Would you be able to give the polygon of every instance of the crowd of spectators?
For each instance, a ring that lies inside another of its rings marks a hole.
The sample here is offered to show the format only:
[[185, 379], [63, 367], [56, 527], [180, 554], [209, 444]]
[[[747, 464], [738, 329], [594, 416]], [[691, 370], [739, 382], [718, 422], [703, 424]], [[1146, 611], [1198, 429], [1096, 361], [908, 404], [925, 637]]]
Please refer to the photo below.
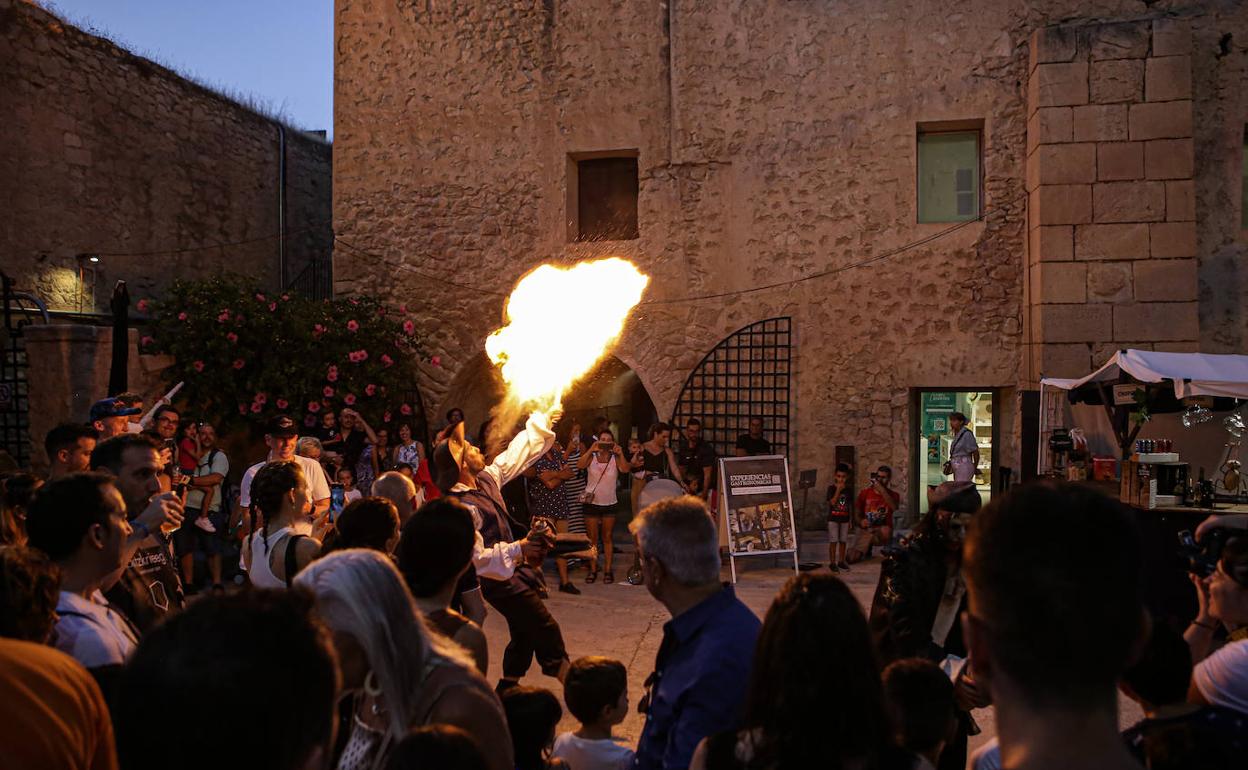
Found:
[[[898, 542], [891, 517], [899, 502], [886, 466], [852, 502], [847, 468], [837, 467], [829, 500], [830, 567], [789, 579], [760, 620], [722, 580], [718, 527], [713, 515], [715, 456], [693, 420], [679, 432], [657, 423], [642, 442], [622, 446], [607, 422], [582, 426], [535, 413], [498, 452], [486, 453], [465, 438], [462, 412], [454, 410], [428, 452], [406, 424], [378, 431], [350, 408], [325, 416], [311, 437], [288, 415], [265, 425], [265, 458], [246, 468], [234, 493], [230, 461], [211, 420], [188, 421], [169, 403], [144, 412], [140, 398], [128, 395], [95, 403], [86, 422], [60, 424], [46, 436], [47, 477], [11, 473], [0, 487], [0, 764], [7, 768], [454, 768], [500, 770], [895, 768], [1241, 767], [1248, 750], [1248, 541], [1243, 518], [1210, 522], [1231, 532], [1211, 574], [1194, 577], [1199, 613], [1186, 629], [1149, 615], [1143, 591], [1142, 550], [1132, 517], [1115, 501], [1082, 484], [1040, 481], [1018, 486], [983, 506], [973, 481], [950, 481], [928, 491], [928, 513]], [[614, 523], [627, 498], [662, 477], [697, 491], [627, 512], [638, 580], [667, 615], [650, 675], [630, 681], [629, 665], [588, 648], [570, 656], [557, 619], [545, 606], [542, 564], [554, 560], [562, 589], [571, 586], [566, 548], [575, 511], [586, 533], [585, 582], [613, 582]], [[878, 547], [885, 557], [869, 612], [837, 574]], [[509, 638], [495, 685], [483, 622], [487, 604], [505, 619]], [[967, 737], [979, 731], [971, 712], [995, 708], [997, 739], [969, 758]], [[1146, 717], [1120, 734], [1118, 692], [1138, 702]], [[614, 733], [634, 707], [645, 717], [635, 746]], [[759, 422], [738, 443], [738, 455], [768, 452]], [[534, 660], [560, 691], [519, 683]], [[523, 511], [506, 488], [520, 483]], [[560, 733], [565, 710], [578, 726]]]

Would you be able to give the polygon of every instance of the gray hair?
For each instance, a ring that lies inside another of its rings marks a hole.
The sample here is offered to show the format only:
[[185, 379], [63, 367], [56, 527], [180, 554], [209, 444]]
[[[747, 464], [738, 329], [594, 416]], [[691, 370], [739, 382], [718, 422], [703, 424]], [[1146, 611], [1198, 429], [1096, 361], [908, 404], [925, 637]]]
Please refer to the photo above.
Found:
[[308, 456], [307, 452], [309, 448], [314, 448], [319, 451], [323, 451], [323, 447], [321, 442], [318, 438], [311, 436], [303, 436], [298, 439], [296, 446], [296, 454], [300, 456]]
[[[400, 521], [405, 522], [414, 512], [412, 499], [424, 496], [418, 489], [413, 481], [397, 471], [387, 471], [376, 478], [372, 485], [371, 494], [388, 499], [394, 504], [399, 514]], [[417, 499], [417, 508], [421, 501]]]
[[662, 500], [644, 509], [630, 523], [629, 528], [636, 536], [644, 554], [657, 560], [677, 583], [686, 586], [698, 586], [718, 582], [720, 571], [719, 540], [717, 528], [706, 505], [700, 498], [687, 495]]
[[475, 665], [462, 647], [428, 628], [396, 567], [390, 560], [378, 552], [367, 549], [348, 549], [328, 554], [304, 568], [295, 578], [294, 584], [314, 594], [318, 612], [330, 630], [351, 636], [364, 651], [388, 706], [388, 729], [385, 741], [392, 745], [405, 735], [415, 716], [426, 668], [430, 664], [450, 665], [475, 671]]

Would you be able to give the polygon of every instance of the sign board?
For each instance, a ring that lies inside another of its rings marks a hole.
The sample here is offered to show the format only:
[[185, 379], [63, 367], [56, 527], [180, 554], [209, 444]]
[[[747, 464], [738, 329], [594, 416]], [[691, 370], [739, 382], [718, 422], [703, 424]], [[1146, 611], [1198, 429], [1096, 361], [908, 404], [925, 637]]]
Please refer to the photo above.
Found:
[[1141, 389], [1140, 386], [1133, 384], [1119, 384], [1113, 386], [1113, 403], [1115, 406], [1126, 405], [1134, 405], [1136, 402], [1135, 395], [1137, 391]]
[[957, 393], [952, 391], [942, 391], [940, 392], [925, 392], [921, 394], [921, 430], [923, 435], [943, 434], [949, 431], [949, 415], [957, 409]]
[[807, 470], [803, 470], [799, 472], [799, 489], [809, 489], [815, 487], [817, 483], [817, 469], [811, 469]]
[[732, 578], [736, 582], [735, 557], [793, 553], [795, 572], [797, 568], [797, 540], [787, 462], [783, 455], [747, 457], [724, 457], [719, 460], [724, 531], [727, 535]]

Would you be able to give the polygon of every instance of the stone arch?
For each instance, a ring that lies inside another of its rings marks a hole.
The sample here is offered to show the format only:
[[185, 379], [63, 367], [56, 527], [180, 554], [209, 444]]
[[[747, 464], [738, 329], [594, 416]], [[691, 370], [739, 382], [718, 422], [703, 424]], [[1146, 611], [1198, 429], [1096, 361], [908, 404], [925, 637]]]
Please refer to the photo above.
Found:
[[[606, 415], [621, 438], [632, 433], [642, 433], [658, 415], [650, 390], [639, 373], [619, 356], [607, 355], [564, 396], [564, 413], [587, 422], [600, 415]], [[469, 432], [475, 435], [481, 423], [488, 418], [494, 406], [502, 402], [506, 390], [496, 368], [483, 353], [478, 353], [459, 369], [438, 405], [437, 411], [429, 415], [431, 427], [436, 428], [445, 423], [444, 413], [453, 406], [463, 410]]]

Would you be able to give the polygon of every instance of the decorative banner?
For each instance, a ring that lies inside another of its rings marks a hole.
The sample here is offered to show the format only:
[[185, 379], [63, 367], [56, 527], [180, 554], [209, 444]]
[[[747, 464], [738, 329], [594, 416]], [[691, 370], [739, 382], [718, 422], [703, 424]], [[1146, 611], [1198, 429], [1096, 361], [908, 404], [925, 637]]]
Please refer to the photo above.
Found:
[[[797, 543], [787, 462], [783, 455], [721, 458], [719, 473], [724, 514], [724, 526], [727, 533], [730, 557], [784, 553], [793, 553], [796, 562]], [[735, 563], [733, 571], [735, 583]]]

